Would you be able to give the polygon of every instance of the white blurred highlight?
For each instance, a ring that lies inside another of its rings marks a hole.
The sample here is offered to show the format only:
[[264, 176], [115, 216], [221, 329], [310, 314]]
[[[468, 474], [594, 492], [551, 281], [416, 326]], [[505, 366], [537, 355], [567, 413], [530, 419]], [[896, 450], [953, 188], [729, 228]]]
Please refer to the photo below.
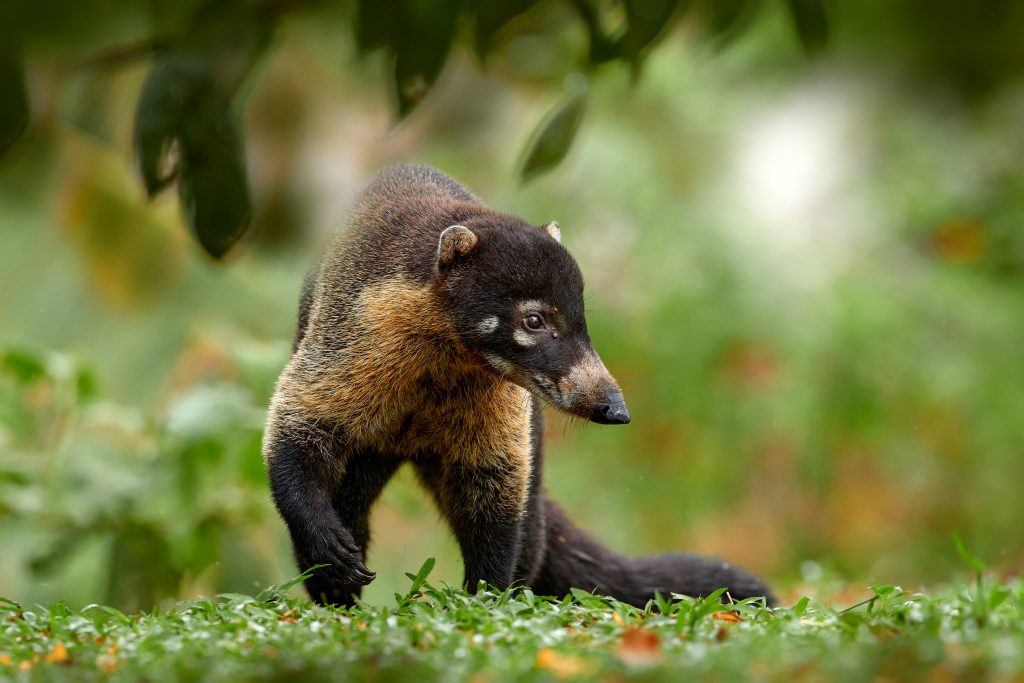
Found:
[[749, 265], [764, 265], [781, 279], [791, 284], [814, 287], [827, 284], [842, 268], [850, 256], [863, 248], [865, 239], [873, 232], [865, 207], [868, 199], [853, 180], [864, 172], [863, 140], [857, 135], [860, 113], [864, 110], [863, 93], [847, 84], [812, 83], [771, 107], [756, 111], [737, 136], [732, 172], [726, 178], [724, 191], [738, 201], [749, 222], [737, 221], [738, 252]]

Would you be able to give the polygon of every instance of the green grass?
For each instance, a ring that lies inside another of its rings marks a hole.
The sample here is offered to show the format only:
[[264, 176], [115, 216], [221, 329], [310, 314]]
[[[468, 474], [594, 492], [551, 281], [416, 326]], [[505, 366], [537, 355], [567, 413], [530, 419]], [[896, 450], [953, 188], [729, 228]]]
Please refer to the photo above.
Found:
[[433, 563], [428, 560], [406, 595], [395, 595], [395, 606], [329, 610], [286, 595], [287, 585], [266, 590], [256, 597], [226, 593], [214, 599], [183, 602], [167, 612], [129, 615], [95, 604], [74, 611], [59, 603], [47, 609], [0, 599], [0, 678], [50, 680], [238, 681], [243, 680], [551, 680], [569, 678], [613, 680], [818, 680], [865, 681], [919, 678], [930, 680], [1020, 680], [1024, 673], [1024, 585], [981, 582], [936, 595], [909, 593], [892, 586], [875, 587], [869, 600], [841, 609], [804, 597], [791, 607], [768, 609], [753, 601], [724, 605], [716, 599], [664, 601], [642, 610], [581, 592], [560, 601], [535, 596], [528, 590], [472, 596], [458, 589], [433, 587], [425, 580]]

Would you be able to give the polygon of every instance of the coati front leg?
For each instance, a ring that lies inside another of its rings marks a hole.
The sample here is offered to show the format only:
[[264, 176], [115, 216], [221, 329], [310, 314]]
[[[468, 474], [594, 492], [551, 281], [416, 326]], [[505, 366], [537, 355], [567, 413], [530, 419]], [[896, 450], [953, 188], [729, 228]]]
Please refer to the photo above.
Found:
[[266, 440], [266, 454], [269, 480], [274, 501], [289, 530], [299, 570], [303, 572], [319, 564], [329, 565], [318, 569], [305, 583], [312, 599], [323, 604], [352, 604], [364, 586], [376, 576], [365, 567], [364, 553], [369, 539], [367, 518], [370, 506], [397, 466], [384, 459], [346, 452], [334, 430], [315, 423], [289, 428], [280, 427], [271, 419], [272, 428]]
[[[372, 506], [401, 463], [397, 458], [384, 456], [375, 452], [358, 451], [349, 458], [340, 482], [333, 495], [333, 507], [343, 525], [350, 530], [356, 546], [362, 551], [364, 559], [369, 549], [370, 539], [369, 517]], [[333, 596], [325, 602], [348, 606], [354, 605], [356, 599], [361, 596], [364, 583], [353, 582], [347, 585], [332, 585]], [[317, 590], [317, 583], [307, 584], [311, 591]]]
[[522, 465], [511, 459], [502, 458], [487, 464], [456, 462], [416, 462], [416, 468], [423, 483], [433, 494], [440, 510], [454, 533], [463, 555], [465, 575], [464, 583], [468, 591], [475, 593], [481, 580], [502, 590], [523, 577], [515, 576], [520, 550], [522, 521], [528, 476], [521, 471]]

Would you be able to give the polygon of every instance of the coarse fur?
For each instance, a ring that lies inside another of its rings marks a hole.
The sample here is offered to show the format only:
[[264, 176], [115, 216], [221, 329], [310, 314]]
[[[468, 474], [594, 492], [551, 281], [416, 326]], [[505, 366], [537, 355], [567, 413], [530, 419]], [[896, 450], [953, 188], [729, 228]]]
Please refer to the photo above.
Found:
[[595, 591], [643, 606], [656, 592], [704, 595], [725, 586], [733, 598], [772, 597], [767, 587], [750, 575], [717, 559], [677, 553], [629, 559], [606, 549], [575, 526], [543, 490], [541, 399], [564, 411], [602, 423], [627, 423], [630, 416], [618, 387], [589, 342], [583, 312], [583, 280], [575, 261], [560, 244], [560, 229], [555, 221], [541, 227], [488, 209], [453, 179], [426, 166], [395, 166], [380, 173], [361, 196], [345, 230], [341, 231], [304, 285], [292, 358], [280, 377], [268, 417], [263, 449], [274, 501], [288, 527], [300, 571], [324, 563], [305, 583], [314, 600], [350, 605], [374, 576], [363, 563], [370, 538], [368, 510], [399, 465], [410, 461], [452, 529], [463, 553], [466, 586], [474, 591], [480, 580], [501, 588], [520, 581], [539, 594], [564, 595], [573, 587]]

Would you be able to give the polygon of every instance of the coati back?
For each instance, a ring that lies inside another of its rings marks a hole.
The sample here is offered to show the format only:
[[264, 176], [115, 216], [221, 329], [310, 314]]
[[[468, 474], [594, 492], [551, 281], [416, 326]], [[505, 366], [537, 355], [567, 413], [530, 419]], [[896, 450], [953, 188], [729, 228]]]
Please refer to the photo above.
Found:
[[326, 563], [305, 582], [314, 600], [349, 605], [375, 576], [363, 564], [369, 540], [368, 510], [399, 465], [410, 461], [454, 532], [464, 557], [466, 586], [474, 591], [480, 580], [501, 588], [520, 581], [539, 594], [564, 595], [572, 587], [596, 591], [643, 606], [656, 592], [704, 595], [725, 586], [734, 598], [772, 595], [758, 579], [717, 559], [677, 554], [628, 559], [611, 552], [579, 530], [547, 495], [542, 484], [542, 402], [601, 424], [623, 424], [630, 418], [622, 393], [589, 342], [583, 310], [583, 280], [575, 260], [561, 245], [558, 223], [535, 227], [519, 218], [491, 211], [453, 179], [427, 166], [396, 166], [379, 173], [361, 196], [345, 230], [341, 231], [304, 286], [293, 355], [280, 378], [270, 408], [263, 446], [274, 503], [288, 526], [300, 570]]

